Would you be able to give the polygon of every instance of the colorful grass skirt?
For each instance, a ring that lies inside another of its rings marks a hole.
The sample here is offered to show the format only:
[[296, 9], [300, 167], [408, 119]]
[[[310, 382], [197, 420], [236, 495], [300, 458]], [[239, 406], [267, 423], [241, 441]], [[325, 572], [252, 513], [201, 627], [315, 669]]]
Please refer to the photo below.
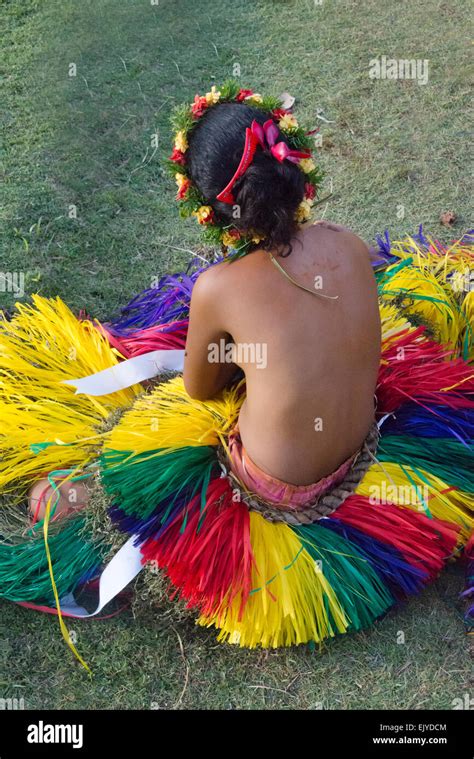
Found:
[[[380, 439], [374, 456], [357, 485], [342, 498], [337, 508], [303, 524], [275, 521], [236, 495], [235, 484], [222, 466], [222, 456], [246, 393], [242, 382], [226, 389], [213, 400], [201, 402], [188, 397], [179, 374], [150, 386], [142, 382], [101, 397], [79, 394], [62, 381], [88, 376], [150, 351], [184, 348], [191, 291], [200, 269], [162, 279], [157, 287], [135, 297], [114, 321], [104, 324], [75, 316], [61, 300], [35, 296], [31, 305], [18, 304], [13, 317], [0, 321], [0, 598], [38, 608], [60, 610], [63, 604], [101, 577], [108, 547], [88, 532], [87, 509], [55, 520], [50, 502], [46, 519], [31, 525], [25, 500], [33, 482], [51, 472], [73, 479], [97, 474], [110, 500], [110, 528], [132, 537], [143, 563], [151, 562], [168, 577], [170, 596], [182, 598], [201, 626], [217, 629], [218, 640], [247, 647], [278, 647], [317, 641], [366, 628], [399, 600], [418, 593], [439, 574], [448, 559], [459, 557], [472, 535], [474, 499], [474, 294], [469, 277], [474, 268], [473, 238], [467, 235], [446, 248], [420, 234], [400, 242], [380, 241], [380, 254], [386, 265], [377, 275], [383, 335], [382, 355], [376, 393]], [[472, 566], [466, 591], [472, 595]], [[472, 538], [467, 551], [472, 558]]]

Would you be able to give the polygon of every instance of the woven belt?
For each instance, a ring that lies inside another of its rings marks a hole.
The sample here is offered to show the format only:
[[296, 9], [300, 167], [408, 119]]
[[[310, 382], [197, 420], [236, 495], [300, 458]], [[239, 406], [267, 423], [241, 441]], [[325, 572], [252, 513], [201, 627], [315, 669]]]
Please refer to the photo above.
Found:
[[293, 525], [310, 524], [333, 513], [355, 490], [370, 466], [374, 461], [379, 439], [379, 430], [375, 422], [369, 432], [360, 450], [356, 455], [350, 468], [342, 482], [326, 493], [307, 503], [296, 508], [278, 507], [264, 500], [260, 496], [245, 489], [240, 481], [232, 471], [228, 457], [222, 446], [218, 446], [218, 458], [222, 468], [234, 488], [239, 494], [240, 500], [248, 506], [249, 510], [258, 512], [267, 520], [273, 522], [282, 522]]

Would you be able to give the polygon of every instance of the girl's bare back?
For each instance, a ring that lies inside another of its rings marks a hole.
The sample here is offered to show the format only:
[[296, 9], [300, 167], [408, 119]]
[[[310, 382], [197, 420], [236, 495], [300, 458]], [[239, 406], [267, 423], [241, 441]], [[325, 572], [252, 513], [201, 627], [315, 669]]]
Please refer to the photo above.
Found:
[[324, 296], [339, 296], [335, 299], [319, 297], [296, 286], [274, 265], [267, 250], [257, 251], [237, 261], [218, 265], [209, 270], [192, 307], [185, 382], [192, 372], [193, 358], [190, 354], [203, 347], [196, 344], [192, 335], [203, 328], [207, 303], [212, 312], [207, 314], [218, 327], [221, 339], [234, 340], [234, 362], [245, 371], [248, 393], [239, 418], [242, 442], [250, 458], [262, 469], [275, 477], [294, 484], [309, 484], [332, 472], [361, 446], [374, 418], [374, 393], [380, 357], [380, 323], [376, 286], [366, 245], [355, 235], [314, 225], [299, 231], [290, 256], [276, 258], [286, 272], [301, 285]]

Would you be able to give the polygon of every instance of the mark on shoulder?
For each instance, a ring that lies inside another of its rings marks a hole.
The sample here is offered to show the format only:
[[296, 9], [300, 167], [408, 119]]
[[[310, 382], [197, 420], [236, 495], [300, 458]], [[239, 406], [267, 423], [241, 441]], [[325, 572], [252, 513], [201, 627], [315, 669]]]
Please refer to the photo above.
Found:
[[323, 220], [313, 224], [312, 228], [316, 233], [326, 232], [328, 233], [326, 237], [328, 241], [334, 236], [334, 241], [338, 240], [356, 253], [363, 255], [365, 258], [369, 257], [369, 250], [367, 245], [358, 235], [348, 228], [342, 225]]

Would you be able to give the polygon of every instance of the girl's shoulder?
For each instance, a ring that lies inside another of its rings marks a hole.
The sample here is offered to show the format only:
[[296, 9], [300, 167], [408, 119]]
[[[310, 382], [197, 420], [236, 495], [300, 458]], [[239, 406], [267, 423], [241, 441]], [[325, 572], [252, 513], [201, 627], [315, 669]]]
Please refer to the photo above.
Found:
[[306, 232], [310, 234], [313, 239], [316, 238], [324, 239], [325, 245], [336, 245], [341, 246], [341, 244], [349, 249], [357, 255], [361, 255], [365, 258], [369, 258], [369, 249], [367, 245], [357, 234], [347, 227], [336, 223], [324, 220], [320, 220], [311, 225], [306, 228]]

